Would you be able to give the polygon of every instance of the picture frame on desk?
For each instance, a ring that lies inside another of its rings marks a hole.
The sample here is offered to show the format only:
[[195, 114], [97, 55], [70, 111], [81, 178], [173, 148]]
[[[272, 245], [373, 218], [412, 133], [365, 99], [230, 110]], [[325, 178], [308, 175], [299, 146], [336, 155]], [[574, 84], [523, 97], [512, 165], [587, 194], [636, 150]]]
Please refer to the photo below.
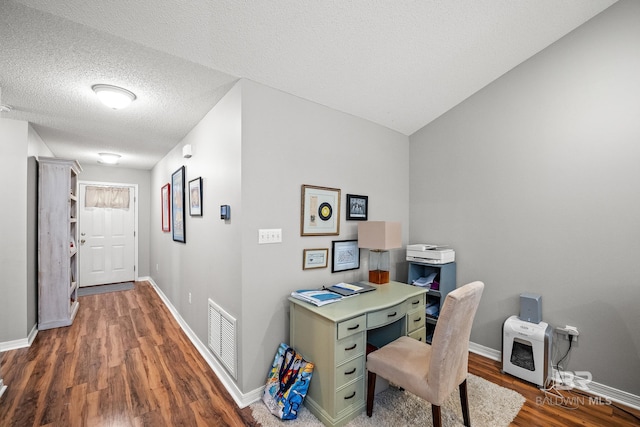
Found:
[[328, 258], [329, 248], [320, 248], [318, 249], [303, 249], [303, 270], [315, 269], [328, 267]]
[[347, 194], [347, 220], [364, 221], [368, 221], [368, 196], [359, 195]]
[[341, 241], [332, 241], [332, 273], [351, 270], [360, 269], [360, 252], [357, 240], [341, 240]]
[[302, 185], [301, 190], [301, 236], [316, 236], [339, 235], [340, 227], [340, 202], [341, 190], [336, 188], [323, 187], [310, 185]]

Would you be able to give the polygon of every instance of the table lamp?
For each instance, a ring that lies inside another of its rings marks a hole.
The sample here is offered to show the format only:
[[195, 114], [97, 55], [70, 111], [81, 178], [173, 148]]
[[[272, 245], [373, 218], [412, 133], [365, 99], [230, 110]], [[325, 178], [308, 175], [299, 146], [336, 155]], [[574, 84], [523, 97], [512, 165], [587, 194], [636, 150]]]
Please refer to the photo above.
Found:
[[370, 249], [369, 256], [369, 282], [377, 284], [384, 284], [389, 282], [390, 258], [390, 254], [388, 250], [402, 247], [401, 226], [400, 222], [376, 221], [367, 221], [358, 223], [358, 248]]

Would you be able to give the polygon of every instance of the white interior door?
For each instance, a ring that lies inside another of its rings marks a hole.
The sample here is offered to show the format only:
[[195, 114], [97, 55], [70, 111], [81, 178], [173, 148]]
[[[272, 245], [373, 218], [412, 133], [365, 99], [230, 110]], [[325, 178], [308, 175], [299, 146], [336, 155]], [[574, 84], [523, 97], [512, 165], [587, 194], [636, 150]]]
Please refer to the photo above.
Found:
[[[129, 281], [135, 280], [135, 204], [135, 186], [119, 185], [113, 185], [113, 187], [129, 187], [129, 208], [86, 207], [86, 187], [96, 185], [88, 183], [80, 183], [80, 190], [79, 199], [80, 205], [79, 224], [80, 228], [79, 243], [79, 286], [88, 286]], [[109, 185], [99, 185], [104, 187]]]

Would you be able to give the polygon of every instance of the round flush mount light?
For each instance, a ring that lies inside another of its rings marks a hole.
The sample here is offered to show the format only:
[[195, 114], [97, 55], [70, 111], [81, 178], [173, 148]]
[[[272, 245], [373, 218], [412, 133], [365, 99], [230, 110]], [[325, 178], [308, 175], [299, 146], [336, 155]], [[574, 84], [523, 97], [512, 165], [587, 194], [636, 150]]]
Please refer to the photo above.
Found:
[[6, 113], [11, 112], [13, 108], [9, 105], [5, 104], [0, 104], [0, 112], [2, 113]]
[[105, 164], [109, 164], [113, 165], [118, 163], [119, 159], [121, 156], [117, 154], [111, 153], [99, 153], [100, 158], [99, 162]]
[[121, 109], [126, 107], [136, 99], [136, 95], [132, 92], [126, 89], [112, 85], [102, 84], [97, 84], [92, 86], [92, 89], [96, 94], [103, 104], [113, 109]]

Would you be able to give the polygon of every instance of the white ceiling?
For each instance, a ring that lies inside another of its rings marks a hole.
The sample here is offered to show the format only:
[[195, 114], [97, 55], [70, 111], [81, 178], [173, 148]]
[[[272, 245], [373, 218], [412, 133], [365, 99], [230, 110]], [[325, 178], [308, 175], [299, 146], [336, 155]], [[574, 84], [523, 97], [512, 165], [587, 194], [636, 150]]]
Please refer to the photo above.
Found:
[[[122, 154], [121, 166], [150, 169], [191, 130], [239, 78], [246, 78], [371, 121], [409, 135], [616, 2], [612, 0], [442, 0], [404, 1], [380, 0], [356, 1], [332, 0], [239, 1], [235, 0], [149, 0], [127, 1], [68, 0], [64, 2], [45, 0], [0, 1], [0, 103], [13, 105], [14, 110], [0, 117], [28, 120], [56, 155], [94, 164], [100, 150]], [[112, 111], [97, 102], [89, 87], [98, 82], [119, 85], [135, 92], [138, 98], [127, 110]]]

